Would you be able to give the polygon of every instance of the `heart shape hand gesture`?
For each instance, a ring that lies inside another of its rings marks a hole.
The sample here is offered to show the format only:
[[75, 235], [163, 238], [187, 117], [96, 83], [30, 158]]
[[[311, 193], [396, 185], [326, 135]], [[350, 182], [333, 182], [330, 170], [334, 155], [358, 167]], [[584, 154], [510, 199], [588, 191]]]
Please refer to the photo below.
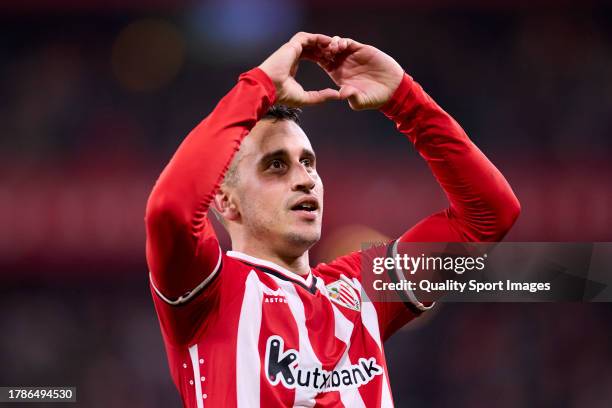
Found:
[[[276, 87], [278, 103], [297, 107], [318, 104], [330, 100], [346, 99], [353, 110], [378, 109], [386, 103], [400, 84], [404, 72], [400, 65], [390, 56], [375, 48], [347, 38], [331, 37], [325, 35], [299, 32], [276, 51], [259, 66], [271, 79]], [[307, 91], [294, 79], [301, 58], [316, 62], [340, 88], [339, 90], [329, 88], [315, 91]]]

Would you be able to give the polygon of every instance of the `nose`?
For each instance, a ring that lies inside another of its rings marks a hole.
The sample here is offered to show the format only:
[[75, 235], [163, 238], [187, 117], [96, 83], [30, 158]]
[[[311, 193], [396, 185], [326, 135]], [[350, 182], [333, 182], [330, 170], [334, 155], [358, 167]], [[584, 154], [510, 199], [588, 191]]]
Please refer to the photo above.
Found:
[[292, 191], [300, 191], [309, 192], [315, 188], [317, 176], [316, 172], [314, 170], [308, 171], [304, 166], [301, 165], [293, 167], [295, 168], [293, 179]]

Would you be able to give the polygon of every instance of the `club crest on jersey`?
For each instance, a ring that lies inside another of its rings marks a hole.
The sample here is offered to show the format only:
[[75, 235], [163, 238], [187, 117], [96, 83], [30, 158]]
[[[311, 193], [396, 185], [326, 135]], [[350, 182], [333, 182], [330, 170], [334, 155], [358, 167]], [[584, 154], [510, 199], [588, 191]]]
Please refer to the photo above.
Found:
[[291, 389], [300, 388], [314, 390], [318, 392], [338, 391], [342, 389], [357, 388], [369, 382], [377, 376], [383, 375], [384, 371], [383, 367], [379, 365], [374, 357], [367, 358], [358, 358], [355, 364], [348, 364], [335, 368], [330, 372], [319, 366], [300, 367], [300, 356], [298, 351], [293, 349], [286, 349], [283, 338], [274, 334], [268, 338], [266, 344], [265, 367], [265, 374], [270, 384], [274, 386], [281, 384], [286, 388]]
[[355, 289], [346, 282], [342, 280], [338, 280], [326, 286], [329, 293], [330, 300], [342, 306], [356, 311], [360, 311], [360, 301]]

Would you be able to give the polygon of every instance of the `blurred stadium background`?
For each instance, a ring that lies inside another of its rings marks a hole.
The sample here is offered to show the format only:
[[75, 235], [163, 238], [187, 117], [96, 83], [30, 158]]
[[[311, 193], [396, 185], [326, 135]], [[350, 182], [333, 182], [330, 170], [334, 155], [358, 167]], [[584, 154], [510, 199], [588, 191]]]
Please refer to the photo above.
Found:
[[[513, 241], [612, 241], [612, 80], [612, 8], [599, 1], [424, 1], [220, 0], [200, 2], [182, 0], [84, 1], [6, 0], [0, 3], [0, 95], [0, 362], [0, 385], [77, 385], [80, 407], [169, 407], [181, 405], [170, 376], [147, 284], [143, 221], [145, 201], [155, 179], [183, 137], [233, 85], [239, 74], [254, 66], [298, 30], [348, 36], [379, 47], [397, 59], [461, 125], [508, 178], [523, 205], [522, 215], [507, 239]], [[607, 304], [449, 304], [403, 330], [386, 344], [395, 401], [398, 407], [612, 407], [612, 308]], [[372, 237], [398, 235], [421, 218], [445, 206], [443, 193], [409, 144], [379, 112], [352, 112], [344, 103], [304, 109], [303, 126], [317, 150], [327, 191], [323, 241], [312, 252], [318, 262]], [[298, 78], [309, 88], [330, 84], [316, 68], [303, 64]]]

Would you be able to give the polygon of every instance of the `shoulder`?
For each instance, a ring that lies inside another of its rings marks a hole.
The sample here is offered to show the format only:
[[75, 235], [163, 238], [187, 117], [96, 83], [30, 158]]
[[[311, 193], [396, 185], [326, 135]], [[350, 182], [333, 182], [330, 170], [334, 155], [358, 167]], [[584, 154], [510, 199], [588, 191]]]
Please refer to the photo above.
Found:
[[254, 266], [250, 264], [225, 253], [223, 253], [221, 260], [221, 275], [223, 276], [224, 284], [230, 282], [234, 284], [242, 282], [248, 277], [249, 273], [254, 270]]
[[330, 279], [338, 279], [342, 274], [351, 279], [355, 278], [361, 281], [362, 277], [364, 271], [371, 271], [376, 258], [383, 258], [390, 255], [394, 242], [392, 241], [363, 250], [352, 252], [346, 255], [339, 257], [328, 263], [320, 263], [313, 269], [313, 273], [325, 280]]
[[326, 282], [339, 279], [342, 274], [349, 278], [359, 278], [361, 267], [361, 251], [356, 251], [346, 255], [335, 259], [328, 263], [320, 263], [313, 268], [312, 271], [314, 275], [321, 278]]

